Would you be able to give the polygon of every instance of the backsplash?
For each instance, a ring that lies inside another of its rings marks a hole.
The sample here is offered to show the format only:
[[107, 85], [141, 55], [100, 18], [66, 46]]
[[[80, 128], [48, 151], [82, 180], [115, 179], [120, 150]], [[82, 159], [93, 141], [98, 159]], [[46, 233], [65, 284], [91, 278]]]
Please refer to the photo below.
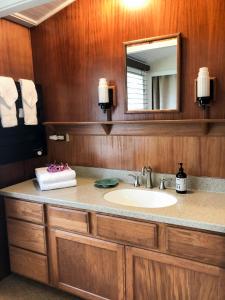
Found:
[[[127, 175], [132, 174], [137, 174], [141, 172], [130, 171], [126, 170], [120, 170], [90, 167], [76, 166], [71, 167], [76, 171], [77, 175], [81, 177], [91, 177], [100, 179], [101, 178], [108, 178], [117, 177], [122, 181], [128, 183], [133, 184], [134, 179]], [[195, 190], [211, 192], [221, 192], [225, 193], [225, 179], [214, 178], [208, 177], [204, 177], [188, 176], [188, 190]], [[153, 183], [154, 187], [158, 187], [161, 178], [163, 177], [168, 180], [166, 182], [166, 187], [175, 189], [175, 174], [170, 174], [154, 173], [153, 171], [152, 175]]]

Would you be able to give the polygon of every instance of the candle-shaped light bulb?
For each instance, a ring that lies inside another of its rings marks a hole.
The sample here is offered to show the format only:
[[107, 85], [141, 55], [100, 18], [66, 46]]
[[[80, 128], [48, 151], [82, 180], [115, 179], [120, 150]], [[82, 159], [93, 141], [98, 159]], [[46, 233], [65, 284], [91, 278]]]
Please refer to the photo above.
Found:
[[197, 81], [197, 97], [200, 98], [206, 97], [210, 97], [210, 81], [209, 72], [207, 67], [201, 67], [199, 70]]
[[99, 104], [105, 103], [109, 103], [108, 85], [107, 80], [104, 78], [100, 78], [99, 81], [98, 92], [99, 100]]

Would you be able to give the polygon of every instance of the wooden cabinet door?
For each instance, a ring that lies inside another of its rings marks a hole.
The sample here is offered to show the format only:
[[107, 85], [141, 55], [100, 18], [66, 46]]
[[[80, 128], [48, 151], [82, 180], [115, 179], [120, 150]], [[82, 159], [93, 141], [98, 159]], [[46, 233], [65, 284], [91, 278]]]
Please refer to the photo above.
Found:
[[49, 233], [50, 241], [50, 253], [52, 280], [54, 285], [59, 288], [84, 298], [84, 299], [99, 300], [124, 300], [124, 263], [124, 247], [111, 242], [107, 242], [62, 231], [50, 229]]
[[202, 263], [194, 262], [189, 260], [150, 251], [130, 247], [126, 247], [126, 290], [127, 300], [225, 300], [225, 281], [224, 270], [218, 267], [206, 265]]

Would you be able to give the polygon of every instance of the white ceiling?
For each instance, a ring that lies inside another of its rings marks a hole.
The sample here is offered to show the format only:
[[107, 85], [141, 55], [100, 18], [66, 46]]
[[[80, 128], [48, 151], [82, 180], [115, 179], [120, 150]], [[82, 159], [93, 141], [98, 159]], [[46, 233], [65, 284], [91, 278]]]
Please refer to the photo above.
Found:
[[149, 49], [145, 51], [141, 51], [138, 53], [129, 54], [129, 57], [137, 60], [149, 65], [157, 60], [160, 60], [164, 58], [172, 56], [176, 56], [176, 46], [169, 46], [171, 47], [167, 47], [156, 49]]
[[[31, 27], [39, 25], [39, 24], [58, 12], [76, 0], [53, 0], [49, 1], [45, 0], [39, 1], [35, 0], [31, 1], [25, 0], [27, 1], [19, 1], [15, 0], [13, 1], [20, 2], [26, 2], [27, 4], [26, 8], [25, 10], [23, 5], [23, 9], [21, 12], [21, 6], [15, 7], [14, 5], [14, 12], [6, 17], [6, 18], [10, 20], [28, 27]], [[2, 16], [3, 12], [1, 12], [1, 3], [0, 5], [0, 17]], [[27, 2], [31, 2], [29, 6]]]

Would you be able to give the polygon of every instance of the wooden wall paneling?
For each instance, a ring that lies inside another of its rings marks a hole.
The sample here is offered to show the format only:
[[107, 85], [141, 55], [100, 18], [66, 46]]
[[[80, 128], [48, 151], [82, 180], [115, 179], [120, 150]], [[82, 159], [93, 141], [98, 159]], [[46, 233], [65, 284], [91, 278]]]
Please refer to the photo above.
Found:
[[[5, 76], [10, 76], [17, 80], [20, 78], [34, 79], [33, 68], [32, 54], [30, 32], [27, 28], [13, 23], [3, 19], [0, 19], [0, 41], [1, 39], [0, 48], [0, 75]], [[13, 163], [14, 164], [2, 165], [0, 167], [0, 187], [4, 187], [18, 182], [30, 177], [34, 175], [33, 170], [33, 166], [40, 166], [43, 159], [34, 159], [32, 160], [24, 161]]]
[[[0, 22], [0, 41], [1, 39], [0, 48], [0, 75], [6, 76], [10, 76], [17, 80], [17, 79], [22, 78], [29, 78], [33, 79], [33, 70], [32, 55], [30, 38], [30, 34], [28, 29], [5, 20], [1, 19]], [[24, 162], [17, 162], [17, 163], [0, 166], [0, 188], [17, 182], [24, 178]]]
[[225, 137], [201, 137], [200, 140], [200, 159], [201, 173], [206, 175], [204, 176], [214, 177], [218, 177], [225, 178]]
[[198, 176], [220, 177], [225, 179], [225, 171], [224, 167], [225, 163], [224, 157], [225, 137], [208, 137], [204, 136], [198, 137], [179, 137], [165, 136], [161, 137], [155, 136], [76, 136], [70, 135], [70, 143], [49, 141], [50, 160], [65, 161], [73, 165], [82, 165], [117, 169], [140, 170], [145, 164], [150, 164], [155, 172], [162, 172], [175, 174], [177, 170], [177, 163], [181, 161], [185, 163], [185, 169], [189, 175]]
[[24, 27], [2, 19], [0, 21], [0, 37], [1, 41], [0, 48], [0, 74], [4, 76], [10, 76], [17, 80], [20, 78], [34, 79], [33, 71], [32, 52], [31, 48], [30, 33], [28, 29]]
[[[197, 176], [210, 174], [215, 177], [218, 171], [215, 167], [210, 172], [211, 161], [206, 159], [207, 155], [207, 148], [201, 146], [203, 142], [208, 140], [206, 138], [192, 137], [152, 137], [116, 136], [73, 136], [73, 141], [69, 143], [65, 143], [55, 142], [49, 142], [49, 151], [54, 158], [58, 161], [65, 161], [73, 165], [83, 165], [117, 169], [140, 170], [144, 165], [149, 164], [152, 166], [154, 172], [162, 172], [174, 174], [177, 170], [177, 165], [180, 161], [184, 162], [185, 168], [188, 174]], [[219, 149], [225, 138], [214, 138], [214, 148]], [[220, 177], [225, 176], [225, 171], [221, 165], [220, 172]], [[223, 160], [221, 153], [215, 165], [218, 165], [219, 161]]]
[[[32, 29], [32, 41], [34, 54], [35, 78], [43, 84], [46, 103], [48, 120], [74, 120], [79, 121], [104, 119], [105, 117], [97, 105], [97, 89], [98, 79], [103, 76], [116, 82], [118, 94], [118, 105], [113, 114], [113, 119], [159, 119], [201, 118], [203, 113], [194, 102], [193, 86], [199, 67], [208, 65], [211, 75], [218, 77], [218, 89], [217, 98], [211, 109], [211, 117], [225, 118], [224, 100], [220, 98], [225, 92], [225, 75], [223, 71], [223, 59], [225, 52], [225, 47], [223, 41], [223, 25], [225, 14], [225, 4], [223, 0], [215, 1], [198, 0], [194, 1], [151, 0], [145, 8], [134, 10], [127, 9], [120, 0], [111, 1], [105, 0], [86, 1], [77, 1], [59, 13], [36, 28]], [[124, 78], [124, 71], [123, 42], [143, 38], [175, 33], [182, 32], [182, 67], [181, 96], [182, 112], [179, 113], [124, 115], [124, 101], [125, 97]], [[51, 114], [54, 106], [55, 115]]]
[[[217, 78], [217, 92], [215, 101], [210, 109], [209, 118], [225, 118], [224, 93], [225, 95], [225, 76], [222, 60], [225, 54], [225, 46], [223, 40], [223, 26], [225, 15], [225, 4], [224, 0], [212, 1], [197, 0], [193, 1], [151, 0], [145, 8], [136, 10], [130, 10], [124, 7], [120, 0], [110, 1], [106, 0], [84, 1], [79, 0], [31, 31], [35, 72], [35, 79], [42, 84], [45, 99], [46, 117], [48, 121], [88, 121], [105, 120], [105, 116], [97, 105], [97, 91], [98, 79], [103, 76], [114, 82], [117, 88], [117, 106], [113, 113], [113, 120], [162, 119], [191, 119], [204, 118], [204, 113], [194, 102], [194, 83], [199, 67], [208, 65], [211, 75]], [[111, 129], [115, 137], [75, 136], [76, 132], [72, 132], [72, 142], [67, 144], [51, 143], [50, 148], [50, 159], [65, 160], [73, 164], [101, 167], [130, 169], [139, 170], [142, 165], [147, 163], [152, 164], [155, 171], [168, 173], [175, 173], [177, 169], [177, 162], [181, 160], [185, 163], [185, 169], [189, 175], [225, 177], [224, 161], [221, 152], [224, 142], [223, 136], [213, 139], [206, 137], [133, 137], [115, 136], [121, 133], [120, 124]], [[182, 32], [181, 97], [181, 113], [134, 114], [130, 115], [124, 114], [124, 99], [125, 101], [123, 42], [143, 38]], [[210, 127], [209, 134], [218, 135], [218, 124]], [[196, 127], [192, 130], [191, 135], [197, 135]], [[140, 129], [136, 124], [135, 131], [140, 134]], [[177, 133], [180, 128], [174, 126], [173, 130]], [[130, 129], [126, 128], [125, 134], [131, 134]], [[212, 145], [213, 152], [210, 148], [211, 142], [215, 143]], [[212, 157], [216, 158], [212, 164]]]
[[[33, 69], [32, 52], [31, 46], [30, 31], [26, 28], [0, 18], [0, 76], [10, 76], [17, 80], [20, 78], [34, 79]], [[32, 159], [34, 160], [22, 161], [11, 164], [3, 165], [0, 166], [0, 188], [17, 183], [34, 175], [33, 170], [33, 166], [41, 166], [43, 160], [36, 159]], [[1, 236], [0, 237], [0, 277], [6, 276], [9, 272], [8, 258], [6, 242], [5, 223], [3, 218], [0, 225]]]

